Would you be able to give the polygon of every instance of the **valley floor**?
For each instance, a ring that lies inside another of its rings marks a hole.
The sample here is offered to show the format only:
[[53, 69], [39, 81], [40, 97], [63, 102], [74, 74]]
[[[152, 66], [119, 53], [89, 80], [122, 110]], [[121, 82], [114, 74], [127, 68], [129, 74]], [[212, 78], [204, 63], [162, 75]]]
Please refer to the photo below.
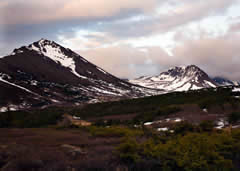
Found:
[[240, 168], [240, 146], [239, 142], [240, 134], [240, 129], [235, 129], [229, 132], [214, 129], [208, 125], [204, 125], [197, 127], [185, 123], [177, 126], [174, 133], [166, 132], [157, 132], [152, 129], [144, 128], [134, 128], [123, 126], [101, 127], [92, 126], [88, 127], [70, 128], [40, 128], [10, 129], [0, 129], [0, 167], [2, 171], [29, 171], [27, 170], [36, 171], [49, 170], [53, 171], [68, 170], [103, 170], [110, 171], [147, 170], [161, 170], [165, 169], [172, 170], [217, 170], [221, 169], [226, 170], [235, 170]]
[[158, 170], [176, 170], [181, 171], [200, 170], [223, 170], [225, 171], [240, 170], [240, 129], [238, 128], [240, 123], [240, 107], [239, 92], [233, 92], [231, 88], [220, 88], [214, 89], [194, 91], [179, 93], [174, 93], [157, 96], [112, 102], [90, 104], [79, 107], [53, 107], [41, 110], [35, 110], [0, 113], [0, 171], [62, 171], [95, 170], [99, 171]]
[[25, 129], [0, 129], [0, 167], [4, 170], [27, 170], [33, 168], [33, 169], [52, 170], [60, 170], [70, 168], [84, 169], [91, 168], [103, 168], [109, 165], [113, 157], [112, 153], [115, 145], [120, 143], [121, 138], [115, 137], [110, 138], [102, 137], [93, 137], [87, 132], [80, 129], [66, 129], [60, 130], [48, 128], [38, 128], [34, 129], [29, 128]]

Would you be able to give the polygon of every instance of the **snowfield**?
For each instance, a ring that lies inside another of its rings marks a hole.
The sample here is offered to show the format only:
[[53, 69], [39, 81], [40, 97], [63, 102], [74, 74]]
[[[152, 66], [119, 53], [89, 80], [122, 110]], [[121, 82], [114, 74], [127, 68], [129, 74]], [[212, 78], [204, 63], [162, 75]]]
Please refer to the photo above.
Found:
[[240, 92], [240, 88], [236, 88], [236, 87], [231, 91], [234, 92]]

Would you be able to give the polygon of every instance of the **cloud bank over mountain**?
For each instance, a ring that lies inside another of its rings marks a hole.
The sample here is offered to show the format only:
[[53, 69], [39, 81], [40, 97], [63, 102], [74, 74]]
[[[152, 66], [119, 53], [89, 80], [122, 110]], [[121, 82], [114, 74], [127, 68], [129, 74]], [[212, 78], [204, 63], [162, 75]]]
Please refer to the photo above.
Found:
[[180, 1], [176, 0], [168, 0], [164, 1], [152, 0], [144, 0], [140, 2], [136, 0], [129, 1], [123, 0], [118, 2], [111, 0], [90, 0], [86, 1], [68, 0], [44, 0], [40, 1], [34, 0], [30, 1], [18, 0], [7, 1], [3, 0], [0, 4], [0, 55], [4, 55], [10, 52], [14, 47], [34, 41], [43, 37], [54, 40], [63, 45], [71, 48], [89, 60], [118, 76], [124, 78], [132, 78], [144, 75], [150, 75], [157, 74], [166, 69], [172, 66], [195, 64], [202, 68], [211, 75], [224, 76], [233, 79], [240, 80], [240, 59], [238, 49], [240, 21], [240, 0], [220, 0], [200, 1], [184, 0]]

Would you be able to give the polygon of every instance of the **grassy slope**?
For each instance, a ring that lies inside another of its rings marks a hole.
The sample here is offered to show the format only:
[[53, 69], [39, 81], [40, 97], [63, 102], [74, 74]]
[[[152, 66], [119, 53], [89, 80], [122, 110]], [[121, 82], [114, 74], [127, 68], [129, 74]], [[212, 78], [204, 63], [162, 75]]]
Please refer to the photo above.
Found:
[[240, 103], [239, 99], [235, 98], [231, 90], [231, 89], [222, 88], [218, 88], [218, 90], [210, 89], [201, 90], [197, 91], [173, 93], [162, 95], [143, 98], [126, 100], [111, 102], [92, 104], [86, 105], [82, 107], [74, 108], [54, 108], [54, 107], [42, 110], [34, 111], [27, 111], [9, 112], [0, 114], [0, 127], [44, 127], [50, 124], [55, 124], [61, 117], [65, 113], [79, 116], [85, 119], [91, 119], [89, 118], [117, 115], [128, 115], [135, 114], [134, 120], [137, 122], [151, 120], [158, 116], [162, 116], [177, 112], [181, 109], [180, 105], [187, 104], [196, 104], [203, 108], [208, 108], [215, 105], [222, 107], [227, 103], [232, 105], [233, 109], [234, 108], [238, 107]]
[[86, 118], [91, 117], [100, 116], [125, 114], [146, 112], [150, 111], [151, 112], [163, 108], [174, 105], [187, 104], [198, 104], [202, 108], [207, 108], [213, 105], [222, 105], [226, 103], [235, 104], [240, 101], [233, 97], [231, 89], [219, 88], [217, 92], [213, 89], [209, 89], [197, 91], [185, 92], [181, 92], [171, 93], [163, 95], [149, 97], [136, 99], [127, 100], [115, 102], [111, 102], [94, 104], [90, 104], [79, 110], [78, 109], [72, 110], [72, 113]]

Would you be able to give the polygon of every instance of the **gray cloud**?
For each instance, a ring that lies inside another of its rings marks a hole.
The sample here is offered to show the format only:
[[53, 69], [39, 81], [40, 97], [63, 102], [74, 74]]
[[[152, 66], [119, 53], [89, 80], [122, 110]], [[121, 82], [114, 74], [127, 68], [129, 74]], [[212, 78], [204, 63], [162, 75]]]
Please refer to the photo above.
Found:
[[190, 23], [196, 21], [198, 21], [206, 17], [217, 15], [223, 15], [227, 10], [236, 0], [221, 0], [201, 1], [183, 0], [179, 5], [179, 1], [174, 0], [172, 1], [165, 1], [170, 4], [174, 4], [173, 7], [175, 7], [166, 14], [154, 15], [138, 16], [142, 19], [138, 20], [129, 20], [129, 22], [123, 21], [118, 21], [107, 23], [105, 28], [102, 28], [106, 31], [110, 32], [116, 36], [121, 37], [132, 37], [147, 36], [153, 34], [166, 32], [176, 28]]
[[240, 42], [240, 34], [231, 31], [224, 35], [219, 37], [212, 37], [206, 33], [198, 39], [181, 38], [182, 42], [172, 50], [173, 56], [168, 55], [165, 50], [160, 47], [146, 47], [134, 48], [130, 46], [120, 46], [105, 48], [100, 48], [92, 50], [78, 52], [94, 63], [102, 67], [108, 71], [120, 77], [125, 77], [132, 78], [144, 75], [155, 75], [173, 66], [196, 64], [211, 76], [221, 76], [236, 80], [240, 80], [240, 72], [239, 68], [240, 64], [239, 46], [236, 42]]
[[240, 42], [240, 35], [231, 33], [229, 33], [224, 36], [213, 38], [204, 37], [196, 40], [188, 40], [183, 43], [179, 46], [175, 48], [173, 52], [177, 59], [177, 63], [188, 64], [196, 64], [200, 66], [207, 71], [210, 75], [217, 76], [222, 76], [227, 77], [233, 79], [240, 80], [240, 69], [239, 71], [240, 62], [239, 47], [236, 42]]
[[90, 0], [86, 1], [70, 0], [44, 0], [40, 1], [34, 0], [30, 1], [20, 0], [12, 0], [0, 4], [0, 13], [5, 19], [0, 22], [2, 24], [8, 25], [19, 24], [34, 24], [43, 23], [61, 20], [82, 19], [86, 19], [90, 20], [99, 19], [106, 17], [118, 15], [118, 14], [127, 10], [129, 11], [138, 9], [144, 12], [150, 11], [158, 4], [158, 0], [150, 0], [141, 2], [140, 4], [138, 0], [130, 0], [132, 1], [124, 0], [118, 1], [118, 2], [110, 0]]
[[[157, 74], [171, 66], [180, 65], [194, 64], [198, 65], [212, 75], [219, 75], [240, 80], [240, 74], [239, 69], [240, 64], [237, 44], [240, 40], [238, 33], [239, 28], [239, 20], [231, 21], [232, 25], [228, 32], [223, 36], [215, 37], [204, 31], [197, 30], [188, 37], [184, 34], [176, 34], [175, 39], [176, 46], [172, 50], [173, 56], [170, 56], [165, 50], [159, 46], [134, 48], [132, 44], [127, 43], [128, 39], [138, 41], [140, 37], [148, 38], [148, 37], [169, 32], [176, 32], [180, 28], [184, 32], [188, 32], [188, 25], [194, 22], [198, 22], [206, 18], [214, 16], [224, 16], [231, 5], [235, 4], [239, 0], [212, 0], [206, 1], [180, 0], [169, 0], [165, 1], [153, 0], [144, 0], [140, 2], [139, 0], [122, 0], [117, 2], [112, 0], [89, 0], [85, 1], [71, 0], [44, 0], [40, 1], [34, 0], [30, 1], [22, 0], [1, 0], [0, 5], [0, 55], [8, 53], [13, 49], [22, 45], [28, 44], [41, 38], [47, 38], [68, 45], [71, 41], [69, 48], [77, 49], [82, 46], [88, 49], [84, 51], [79, 51], [79, 53], [91, 61], [118, 76], [123, 77], [134, 77], [145, 75]], [[77, 35], [79, 30], [89, 31], [90, 33], [82, 36]], [[171, 8], [164, 12], [166, 6]]]

